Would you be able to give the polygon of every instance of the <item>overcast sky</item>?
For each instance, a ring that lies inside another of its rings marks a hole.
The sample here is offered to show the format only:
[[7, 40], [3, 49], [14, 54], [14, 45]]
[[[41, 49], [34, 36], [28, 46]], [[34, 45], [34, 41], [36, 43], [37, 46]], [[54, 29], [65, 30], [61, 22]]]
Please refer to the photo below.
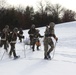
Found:
[[[53, 4], [60, 4], [60, 5], [69, 9], [71, 9], [75, 11], [76, 11], [76, 0], [42, 0], [44, 3], [44, 1], [48, 1], [52, 3]], [[28, 6], [33, 6], [35, 9], [39, 1], [42, 1], [40, 0], [6, 0], [7, 3], [11, 5], [18, 6], [18, 5], [25, 6], [30, 5]]]

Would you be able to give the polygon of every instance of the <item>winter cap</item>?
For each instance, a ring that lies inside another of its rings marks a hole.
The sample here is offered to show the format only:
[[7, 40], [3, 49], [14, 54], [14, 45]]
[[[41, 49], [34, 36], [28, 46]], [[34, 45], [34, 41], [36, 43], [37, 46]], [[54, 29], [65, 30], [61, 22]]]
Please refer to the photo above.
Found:
[[18, 32], [18, 28], [15, 27], [13, 30], [14, 32]]
[[7, 32], [7, 28], [5, 28], [4, 27], [3, 32]]
[[52, 29], [53, 28], [55, 27], [55, 23], [54, 22], [50, 22], [49, 25]]
[[7, 26], [6, 24], [5, 28], [9, 28], [8, 24]]
[[35, 28], [35, 27], [34, 23], [31, 27], [31, 28]]

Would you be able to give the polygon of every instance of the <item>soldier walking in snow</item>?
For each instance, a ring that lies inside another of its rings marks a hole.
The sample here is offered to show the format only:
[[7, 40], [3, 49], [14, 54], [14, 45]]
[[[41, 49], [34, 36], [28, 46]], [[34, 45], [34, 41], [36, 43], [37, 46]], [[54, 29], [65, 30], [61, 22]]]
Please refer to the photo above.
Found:
[[24, 39], [22, 28], [20, 28], [19, 31], [18, 36], [21, 43], [23, 38]]
[[30, 45], [32, 45], [32, 48], [34, 52], [34, 44], [33, 39], [36, 33], [35, 25], [33, 24], [28, 32], [30, 39]]
[[35, 52], [34, 48], [35, 50], [35, 43], [37, 46], [37, 50], [39, 50], [40, 43], [39, 38], [40, 37], [44, 37], [42, 36], [41, 36], [38, 29], [35, 29], [35, 25], [32, 25], [30, 30], [28, 32], [30, 39], [30, 45], [32, 45], [33, 52], [34, 50]]
[[0, 44], [1, 48], [4, 44], [4, 48], [7, 52], [8, 42], [7, 44], [8, 40], [9, 33], [10, 31], [9, 30], [9, 26], [7, 24], [3, 30], [2, 29], [1, 38], [1, 46]]
[[18, 56], [16, 54], [15, 50], [15, 46], [18, 34], [17, 35], [18, 29], [19, 28], [14, 28], [13, 31], [9, 36], [9, 40], [11, 48], [9, 54], [9, 56], [10, 58], [13, 52], [14, 59], [18, 58]]
[[[54, 47], [54, 43], [51, 37], [53, 37], [57, 42], [58, 39], [55, 34], [54, 31], [54, 27], [55, 25], [52, 21], [46, 28], [45, 32], [44, 43], [44, 59], [51, 59], [50, 53], [53, 51]], [[48, 46], [50, 46], [50, 49], [48, 49]]]
[[45, 37], [40, 34], [38, 29], [36, 29], [36, 33], [34, 39], [33, 38], [34, 43], [34, 47], [36, 43], [37, 49], [38, 51], [39, 49], [40, 44], [41, 45], [39, 38]]

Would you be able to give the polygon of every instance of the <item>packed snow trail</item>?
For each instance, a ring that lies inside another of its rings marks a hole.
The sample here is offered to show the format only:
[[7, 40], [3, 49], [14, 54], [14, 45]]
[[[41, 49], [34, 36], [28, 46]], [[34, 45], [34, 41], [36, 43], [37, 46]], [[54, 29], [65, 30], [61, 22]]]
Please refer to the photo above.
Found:
[[[17, 55], [20, 55], [20, 59], [16, 60], [9, 59], [8, 55], [7, 54], [6, 52], [3, 58], [1, 62], [0, 60], [0, 74], [3, 75], [11, 75], [9, 74], [14, 75], [76, 75], [76, 21], [74, 22], [64, 23], [56, 25], [55, 30], [55, 32], [58, 38], [58, 42], [55, 49], [55, 53], [54, 57], [51, 61], [47, 60], [44, 60], [44, 52], [43, 39], [40, 39], [41, 43], [40, 51], [37, 51], [35, 48], [35, 52], [32, 52], [32, 51], [29, 45], [27, 46], [25, 46], [25, 56], [24, 53], [24, 47], [23, 43], [19, 43], [18, 39], [17, 41], [16, 48]], [[43, 28], [38, 28], [40, 31], [41, 35], [43, 35], [45, 30], [45, 27], [41, 27]], [[24, 30], [24, 34], [27, 39], [28, 36], [28, 30]], [[2, 48], [0, 48], [0, 57], [1, 57], [4, 51], [4, 49]]]

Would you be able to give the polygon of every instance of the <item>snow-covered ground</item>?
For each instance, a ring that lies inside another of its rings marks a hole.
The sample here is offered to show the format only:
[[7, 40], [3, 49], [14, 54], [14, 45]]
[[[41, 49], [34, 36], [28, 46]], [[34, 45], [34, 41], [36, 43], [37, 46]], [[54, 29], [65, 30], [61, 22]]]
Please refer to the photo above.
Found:
[[[76, 21], [74, 22], [64, 23], [56, 25], [55, 28], [55, 32], [58, 38], [59, 39], [55, 49], [55, 54], [53, 60], [46, 60], [42, 59], [44, 58], [44, 53], [43, 38], [40, 39], [41, 44], [40, 51], [37, 51], [35, 48], [35, 52], [32, 52], [31, 48], [29, 47], [31, 46], [26, 46], [25, 44], [25, 52], [24, 49], [24, 45], [23, 43], [19, 43], [19, 40], [17, 40], [16, 49], [17, 55], [18, 55], [22, 56], [19, 58], [21, 59], [15, 60], [9, 58], [7, 53], [5, 53], [3, 59], [1, 60], [0, 61], [0, 75], [76, 75]], [[41, 35], [44, 35], [45, 27], [41, 27], [43, 28], [39, 28]], [[1, 48], [0, 49], [0, 60], [1, 58], [4, 51], [3, 47]], [[24, 32], [25, 38], [28, 38], [28, 30], [25, 30]]]

